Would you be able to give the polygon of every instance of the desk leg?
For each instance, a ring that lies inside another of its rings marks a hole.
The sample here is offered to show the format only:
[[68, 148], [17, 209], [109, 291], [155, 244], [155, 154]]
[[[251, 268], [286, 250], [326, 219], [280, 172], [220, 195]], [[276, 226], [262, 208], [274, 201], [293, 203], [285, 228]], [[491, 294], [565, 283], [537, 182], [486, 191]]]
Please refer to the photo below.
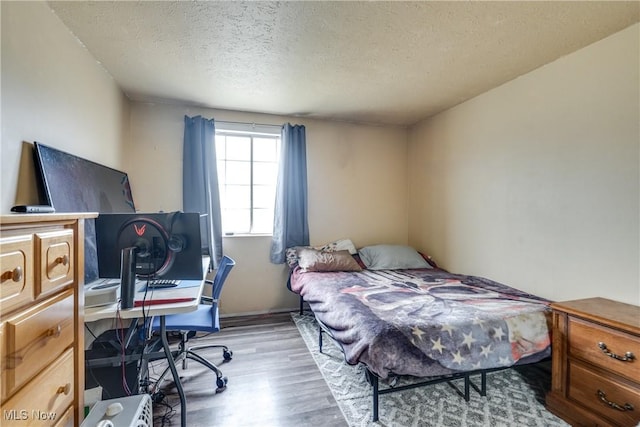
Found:
[[181, 427], [186, 427], [186, 399], [184, 393], [174, 360], [171, 351], [166, 334], [165, 316], [160, 316], [160, 329], [161, 337], [166, 357], [171, 371], [174, 379], [175, 385], [178, 391], [180, 399], [181, 411]]

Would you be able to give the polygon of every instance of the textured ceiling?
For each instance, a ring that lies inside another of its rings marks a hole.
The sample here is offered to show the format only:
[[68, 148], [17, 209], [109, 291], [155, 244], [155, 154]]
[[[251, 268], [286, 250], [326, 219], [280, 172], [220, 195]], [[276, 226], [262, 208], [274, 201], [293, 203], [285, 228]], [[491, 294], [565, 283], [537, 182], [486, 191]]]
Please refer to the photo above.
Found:
[[113, 77], [130, 99], [139, 101], [170, 102], [224, 109], [386, 124], [409, 125], [468, 99], [640, 21], [639, 2], [582, 1], [520, 2], [325, 2], [103, 1], [50, 1], [50, 7]]

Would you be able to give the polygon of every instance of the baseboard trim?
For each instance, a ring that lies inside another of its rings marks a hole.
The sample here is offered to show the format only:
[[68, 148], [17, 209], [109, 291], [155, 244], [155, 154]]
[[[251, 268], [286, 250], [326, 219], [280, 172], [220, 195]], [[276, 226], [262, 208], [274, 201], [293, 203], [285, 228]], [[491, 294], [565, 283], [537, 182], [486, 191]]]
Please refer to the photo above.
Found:
[[223, 328], [245, 326], [274, 323], [282, 323], [287, 321], [291, 321], [290, 313], [299, 311], [297, 308], [291, 308], [289, 309], [284, 309], [255, 312], [221, 315], [220, 318], [221, 327]]
[[286, 308], [282, 309], [270, 310], [259, 311], [238, 313], [226, 314], [220, 314], [220, 319], [227, 319], [239, 317], [258, 316], [262, 316], [272, 314], [276, 314], [289, 313], [293, 311], [299, 311], [299, 307], [293, 307], [291, 308]]

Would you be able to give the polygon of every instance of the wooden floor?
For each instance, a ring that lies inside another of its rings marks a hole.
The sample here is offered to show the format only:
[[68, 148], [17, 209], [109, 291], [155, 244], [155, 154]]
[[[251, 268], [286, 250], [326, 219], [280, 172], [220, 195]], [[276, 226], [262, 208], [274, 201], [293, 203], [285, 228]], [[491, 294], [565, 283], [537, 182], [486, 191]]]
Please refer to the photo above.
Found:
[[[194, 361], [190, 361], [187, 370], [178, 367], [187, 399], [187, 423], [188, 427], [201, 426], [296, 426], [348, 426], [343, 416], [296, 327], [288, 314], [223, 320], [221, 332], [192, 340], [192, 345], [208, 343], [225, 343], [233, 352], [233, 361], [222, 363], [222, 352], [218, 349], [200, 350], [200, 354], [219, 366], [228, 380], [227, 390], [216, 395], [215, 375], [211, 371]], [[155, 426], [180, 426], [180, 408], [179, 399], [172, 381], [165, 381], [163, 391], [166, 395], [163, 403], [154, 405]], [[156, 361], [150, 376], [159, 375], [162, 370], [161, 363]], [[171, 418], [162, 415], [168, 412]]]

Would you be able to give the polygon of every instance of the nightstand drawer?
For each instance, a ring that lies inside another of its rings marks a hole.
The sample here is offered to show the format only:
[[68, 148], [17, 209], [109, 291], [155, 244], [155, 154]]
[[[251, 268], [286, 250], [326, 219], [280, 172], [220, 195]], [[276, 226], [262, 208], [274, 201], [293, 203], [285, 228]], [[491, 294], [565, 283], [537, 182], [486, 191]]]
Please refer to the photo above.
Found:
[[2, 399], [6, 398], [27, 382], [52, 362], [72, 344], [74, 339], [74, 297], [69, 291], [6, 321], [2, 326], [3, 347], [1, 351], [2, 357]]
[[640, 389], [611, 377], [602, 376], [575, 362], [569, 362], [569, 380], [568, 397], [622, 426], [636, 426], [640, 420]]
[[636, 382], [640, 377], [640, 338], [620, 331], [593, 323], [589, 323], [576, 318], [569, 317], [569, 332], [568, 343], [570, 356], [580, 358], [606, 370], [614, 372]]

